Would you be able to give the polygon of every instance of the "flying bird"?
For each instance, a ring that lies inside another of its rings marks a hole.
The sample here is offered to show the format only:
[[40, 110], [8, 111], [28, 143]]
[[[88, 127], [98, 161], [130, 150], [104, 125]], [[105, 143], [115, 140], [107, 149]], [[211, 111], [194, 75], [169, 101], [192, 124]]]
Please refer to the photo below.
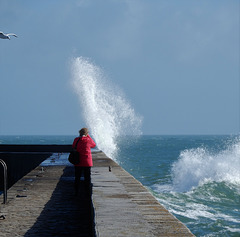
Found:
[[0, 31], [0, 38], [3, 39], [9, 39], [10, 41], [10, 36], [18, 37], [16, 36], [18, 35], [10, 33], [8, 34], [4, 34], [4, 33]]

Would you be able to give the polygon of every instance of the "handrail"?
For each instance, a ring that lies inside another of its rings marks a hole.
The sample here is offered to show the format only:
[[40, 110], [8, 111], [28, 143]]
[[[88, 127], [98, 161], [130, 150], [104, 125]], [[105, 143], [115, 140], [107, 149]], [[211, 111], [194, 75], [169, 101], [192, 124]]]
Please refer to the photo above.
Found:
[[1, 159], [0, 158], [0, 163], [2, 164], [4, 172], [4, 191], [3, 204], [6, 204], [7, 200], [7, 166], [5, 162]]

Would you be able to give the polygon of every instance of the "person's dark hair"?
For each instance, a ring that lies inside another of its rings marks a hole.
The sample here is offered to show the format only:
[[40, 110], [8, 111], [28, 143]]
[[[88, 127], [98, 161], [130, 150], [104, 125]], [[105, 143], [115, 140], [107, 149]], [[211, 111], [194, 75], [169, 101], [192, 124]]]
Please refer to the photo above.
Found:
[[79, 131], [80, 136], [86, 135], [85, 136], [88, 134], [88, 129], [87, 128], [83, 128], [80, 130]]

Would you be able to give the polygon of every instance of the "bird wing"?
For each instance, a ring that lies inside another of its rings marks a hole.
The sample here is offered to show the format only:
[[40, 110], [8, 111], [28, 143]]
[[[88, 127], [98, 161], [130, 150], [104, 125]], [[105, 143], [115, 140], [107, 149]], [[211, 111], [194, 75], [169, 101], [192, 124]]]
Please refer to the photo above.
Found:
[[17, 37], [17, 35], [12, 33], [6, 34], [8, 36], [12, 36]]
[[6, 37], [3, 32], [0, 32], [0, 38], [4, 39]]

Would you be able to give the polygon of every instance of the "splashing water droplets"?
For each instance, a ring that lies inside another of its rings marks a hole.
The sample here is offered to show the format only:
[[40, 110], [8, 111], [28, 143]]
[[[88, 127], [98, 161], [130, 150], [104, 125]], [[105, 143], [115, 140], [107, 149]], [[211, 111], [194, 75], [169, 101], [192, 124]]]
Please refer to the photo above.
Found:
[[201, 147], [202, 148], [189, 149], [181, 152], [179, 160], [174, 163], [172, 169], [173, 183], [176, 190], [181, 191], [187, 191], [194, 187], [204, 184], [204, 183], [213, 181], [220, 182], [227, 182], [239, 185], [240, 181], [240, 161], [239, 157], [240, 151], [240, 139], [238, 138], [230, 144], [229, 143], [228, 148], [217, 153], [211, 153], [208, 149]]
[[84, 119], [92, 134], [97, 144], [98, 148], [104, 151], [109, 156], [113, 158], [115, 153], [117, 150], [117, 137], [123, 135], [140, 135], [141, 131], [140, 129], [142, 120], [140, 116], [136, 115], [134, 110], [130, 105], [121, 92], [106, 79], [102, 69], [90, 62], [91, 61], [82, 57], [78, 57], [73, 60], [72, 65], [72, 73], [73, 71], [72, 83], [73, 87], [79, 98], [81, 104], [81, 108]]

